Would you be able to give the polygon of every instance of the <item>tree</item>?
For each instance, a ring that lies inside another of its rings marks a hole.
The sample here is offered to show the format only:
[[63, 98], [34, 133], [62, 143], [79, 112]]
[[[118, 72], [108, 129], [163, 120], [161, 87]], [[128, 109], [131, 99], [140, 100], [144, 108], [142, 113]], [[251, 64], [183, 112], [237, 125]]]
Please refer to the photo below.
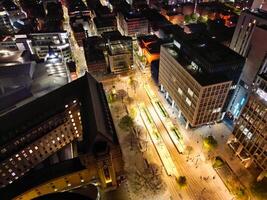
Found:
[[216, 148], [218, 144], [214, 137], [213, 136], [209, 136], [205, 138], [204, 137], [203, 144], [204, 148], [205, 148], [209, 151], [210, 151]]
[[191, 16], [191, 20], [194, 22], [196, 22], [198, 18], [198, 15], [196, 13], [192, 13]]
[[121, 100], [123, 104], [123, 99], [127, 96], [127, 92], [125, 90], [121, 89], [116, 92], [117, 97], [121, 99]]
[[126, 116], [122, 117], [119, 123], [119, 127], [125, 130], [128, 130], [132, 128], [134, 123], [133, 124], [133, 119], [128, 115], [124, 115]]
[[187, 158], [188, 160], [189, 156], [193, 151], [193, 147], [191, 146], [186, 146], [185, 152], [187, 153]]
[[219, 168], [223, 166], [224, 164], [224, 162], [221, 157], [217, 156], [214, 161], [213, 166], [215, 168]]
[[191, 16], [189, 15], [185, 15], [184, 17], [184, 21], [185, 23], [189, 23], [191, 20]]
[[252, 193], [260, 199], [267, 199], [267, 177], [264, 178], [260, 181], [258, 182], [256, 181], [251, 184], [251, 189]]
[[176, 179], [178, 184], [180, 188], [183, 188], [187, 186], [187, 180], [185, 176], [180, 176]]
[[137, 81], [131, 76], [129, 80], [129, 83], [132, 88], [136, 94], [136, 89], [138, 85], [138, 81]]

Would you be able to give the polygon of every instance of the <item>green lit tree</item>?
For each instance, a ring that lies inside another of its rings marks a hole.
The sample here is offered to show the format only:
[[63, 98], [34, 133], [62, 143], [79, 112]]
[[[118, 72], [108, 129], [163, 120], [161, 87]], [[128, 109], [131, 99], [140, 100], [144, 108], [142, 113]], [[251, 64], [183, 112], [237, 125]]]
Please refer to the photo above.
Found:
[[203, 142], [203, 146], [206, 150], [210, 151], [214, 149], [218, 146], [218, 144], [214, 137], [213, 136], [209, 136], [205, 138], [204, 138]]
[[119, 127], [124, 130], [128, 130], [132, 129], [134, 124], [133, 119], [128, 115], [124, 115], [126, 116], [122, 117], [119, 123]]
[[258, 181], [254, 181], [251, 185], [251, 190], [254, 195], [259, 199], [267, 199], [267, 177], [264, 177], [261, 181], [257, 182]]
[[181, 189], [186, 187], [187, 185], [187, 180], [185, 176], [179, 176], [176, 180], [178, 184]]

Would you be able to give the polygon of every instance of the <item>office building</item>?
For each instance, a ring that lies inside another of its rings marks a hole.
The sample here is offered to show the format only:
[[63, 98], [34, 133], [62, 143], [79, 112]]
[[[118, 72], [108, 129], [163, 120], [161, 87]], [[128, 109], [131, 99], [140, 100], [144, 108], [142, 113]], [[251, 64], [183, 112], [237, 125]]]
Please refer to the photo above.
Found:
[[14, 29], [12, 25], [9, 17], [7, 11], [3, 10], [0, 10], [0, 35], [7, 35], [14, 34]]
[[130, 36], [134, 36], [142, 34], [148, 34], [149, 30], [148, 29], [148, 21], [141, 12], [132, 10], [128, 11], [127, 9], [121, 9], [118, 13], [117, 17], [118, 23], [118, 29], [121, 33], [123, 35]]
[[[67, 63], [68, 62], [72, 60], [72, 55], [68, 36], [68, 33], [65, 31], [61, 32], [50, 32], [36, 33], [32, 33], [27, 36], [23, 35], [30, 40], [29, 44], [32, 51], [37, 57], [39, 59], [44, 59], [47, 54], [49, 50], [49, 48], [52, 48], [58, 54], [63, 56]], [[20, 39], [24, 36], [18, 36]]]
[[262, 179], [266, 173], [267, 167], [267, 148], [266, 150], [267, 140], [266, 138], [267, 134], [267, 96], [267, 73], [258, 76], [258, 81], [253, 90], [253, 92], [249, 98], [236, 123], [232, 134], [228, 141], [229, 146], [233, 149], [238, 157], [245, 166], [246, 167], [253, 167], [262, 170], [258, 177], [258, 181]]
[[105, 32], [101, 35], [105, 41], [106, 48], [109, 68], [111, 73], [118, 73], [129, 70], [131, 67], [132, 69], [133, 61], [133, 47], [132, 38], [127, 36], [122, 36], [118, 31], [114, 31], [112, 32]]
[[104, 54], [105, 48], [105, 44], [103, 38], [96, 36], [92, 36], [94, 37], [88, 37], [84, 40], [84, 44], [83, 49], [84, 47], [84, 53], [88, 70], [91, 73], [96, 73], [94, 72], [100, 73], [98, 72], [106, 73], [107, 71], [107, 66]]
[[91, 75], [85, 74], [84, 76], [53, 91], [41, 97], [27, 103], [11, 111], [0, 116], [0, 132], [2, 133], [0, 139], [0, 186], [1, 184], [0, 194], [3, 199], [30, 199], [50, 193], [63, 191], [67, 189], [74, 188], [91, 183], [99, 184], [103, 189], [117, 187], [117, 182], [123, 173], [121, 153], [111, 115], [105, 95], [102, 84], [97, 82]]
[[117, 25], [116, 20], [108, 18], [95, 17], [93, 20], [96, 31], [97, 29], [97, 34], [100, 35], [105, 32], [116, 31], [117, 29]]
[[267, 48], [267, 42], [265, 38], [267, 37], [267, 14], [260, 10], [256, 11], [251, 11], [247, 10], [242, 12], [237, 24], [230, 46], [230, 48], [246, 58], [246, 60], [243, 71], [240, 77], [239, 83], [237, 86], [236, 91], [229, 107], [229, 110], [235, 119], [239, 116], [241, 110], [249, 96], [256, 78], [257, 74], [267, 72], [267, 53], [266, 55]]
[[232, 95], [231, 88], [236, 84], [242, 69], [244, 60], [241, 56], [229, 49], [213, 41], [197, 36], [181, 34], [173, 43], [163, 44], [161, 47], [160, 56], [159, 79], [160, 86], [166, 97], [173, 107], [177, 107], [179, 111], [179, 116], [183, 116], [187, 122], [186, 126], [190, 125], [193, 127], [199, 126], [221, 120], [225, 111], [225, 107]]

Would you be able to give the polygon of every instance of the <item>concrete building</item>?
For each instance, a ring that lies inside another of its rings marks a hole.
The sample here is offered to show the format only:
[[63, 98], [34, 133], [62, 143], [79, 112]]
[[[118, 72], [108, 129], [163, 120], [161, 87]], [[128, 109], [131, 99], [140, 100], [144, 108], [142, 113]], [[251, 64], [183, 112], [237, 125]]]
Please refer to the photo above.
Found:
[[267, 14], [260, 10], [256, 11], [247, 11], [242, 12], [235, 30], [231, 43], [230, 48], [246, 58], [246, 61], [238, 84], [233, 98], [229, 106], [229, 110], [235, 119], [238, 117], [243, 106], [244, 106], [247, 99], [253, 87], [254, 82], [257, 74], [262, 73], [267, 71], [267, 53], [266, 55], [267, 47], [267, 40], [265, 39], [267, 36]]
[[0, 186], [1, 184], [0, 194], [3, 199], [30, 199], [50, 193], [63, 191], [67, 189], [74, 188], [92, 183], [97, 184], [104, 189], [109, 188], [116, 188], [117, 182], [123, 173], [121, 153], [111, 115], [105, 95], [102, 84], [98, 83], [91, 75], [85, 74], [84, 76], [39, 98], [5, 114], [0, 116], [0, 121], [1, 125], [0, 130], [1, 134], [0, 141]]
[[104, 54], [105, 46], [105, 44], [103, 38], [96, 36], [92, 36], [94, 37], [87, 37], [84, 41], [84, 47], [83, 45], [84, 51], [84, 55], [85, 57], [88, 70], [91, 73], [107, 73], [107, 66]]
[[266, 173], [267, 167], [267, 147], [266, 149], [267, 141], [266, 137], [267, 135], [267, 127], [266, 123], [267, 117], [267, 73], [258, 76], [258, 83], [255, 87], [253, 92], [241, 113], [239, 118], [237, 121], [233, 131], [233, 135], [229, 138], [228, 142], [229, 146], [233, 149], [238, 157], [245, 166], [246, 167], [252, 166], [258, 168], [261, 172], [258, 177], [258, 181], [262, 179]]
[[112, 31], [114, 32], [105, 32], [101, 35], [105, 41], [106, 48], [109, 68], [111, 73], [118, 73], [129, 70], [132, 67], [133, 63], [133, 46], [132, 39], [131, 37], [123, 36], [117, 31]]
[[117, 25], [116, 20], [111, 19], [107, 18], [95, 17], [93, 20], [96, 31], [97, 29], [97, 34], [100, 35], [105, 32], [116, 31], [117, 29]]
[[243, 66], [244, 59], [234, 52], [224, 46], [209, 40], [197, 37], [186, 36], [182, 40], [181, 35], [172, 43], [161, 45], [159, 75], [159, 80], [161, 91], [165, 92], [165, 96], [172, 106], [172, 107], [176, 106], [180, 112], [179, 117], [182, 115], [185, 119], [188, 125], [195, 127], [221, 120], [225, 111], [225, 108], [232, 94], [231, 88], [236, 84]]
[[[66, 61], [67, 62], [72, 60], [72, 55], [68, 36], [68, 33], [65, 31], [61, 32], [53, 32], [33, 33], [29, 34], [28, 36], [24, 35], [26, 40], [26, 38], [30, 40], [31, 41], [27, 43], [32, 51], [32, 53], [36, 55], [38, 59], [44, 59], [47, 54], [49, 50], [49, 48], [51, 48], [57, 53], [63, 56]], [[21, 35], [20, 39], [24, 37], [22, 36]]]
[[117, 18], [118, 24], [118, 30], [120, 31], [122, 35], [130, 36], [134, 36], [142, 34], [148, 34], [149, 30], [149, 26], [148, 21], [141, 12], [135, 11], [129, 11], [122, 9], [118, 12]]
[[9, 17], [7, 11], [1, 10], [0, 11], [0, 34], [3, 35], [7, 35], [14, 34], [14, 29], [12, 25]]

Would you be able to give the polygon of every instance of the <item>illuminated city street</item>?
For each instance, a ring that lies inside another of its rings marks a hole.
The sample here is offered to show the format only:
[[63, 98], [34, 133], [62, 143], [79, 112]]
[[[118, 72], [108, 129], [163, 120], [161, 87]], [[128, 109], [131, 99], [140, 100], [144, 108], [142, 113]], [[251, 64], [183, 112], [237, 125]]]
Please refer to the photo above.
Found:
[[0, 0], [0, 200], [49, 200], [53, 199], [100, 200], [267, 200], [267, 194], [267, 0], [204, 1], [152, 0]]

